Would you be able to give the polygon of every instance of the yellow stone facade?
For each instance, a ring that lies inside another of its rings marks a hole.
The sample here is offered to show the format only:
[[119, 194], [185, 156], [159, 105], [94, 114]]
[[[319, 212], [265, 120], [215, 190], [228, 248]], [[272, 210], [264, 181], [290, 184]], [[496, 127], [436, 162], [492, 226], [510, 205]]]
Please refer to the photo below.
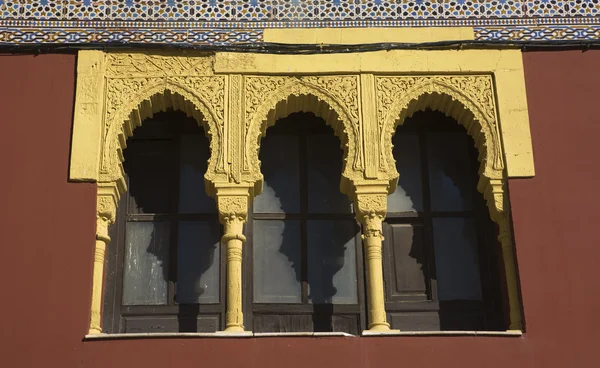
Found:
[[224, 227], [222, 242], [227, 249], [227, 302], [226, 331], [243, 333], [242, 280], [243, 225], [246, 221], [250, 201], [261, 192], [263, 178], [258, 157], [261, 139], [277, 120], [294, 112], [312, 112], [332, 127], [342, 144], [344, 160], [340, 190], [354, 200], [357, 219], [362, 225], [367, 274], [369, 331], [389, 332], [384, 305], [382, 262], [382, 223], [386, 215], [387, 195], [395, 190], [398, 178], [392, 151], [392, 138], [397, 126], [417, 111], [429, 108], [453, 117], [473, 139], [479, 152], [480, 170], [479, 190], [486, 198], [491, 217], [499, 226], [510, 307], [510, 329], [520, 330], [522, 326], [516, 265], [513, 249], [509, 204], [506, 194], [507, 178], [534, 176], [534, 171], [521, 56], [518, 50], [415, 51], [397, 50], [365, 53], [325, 55], [284, 55], [237, 53], [136, 53], [80, 51], [79, 56], [70, 174], [71, 181], [94, 181], [98, 184], [96, 244], [89, 334], [101, 333], [101, 307], [105, 250], [109, 246], [108, 226], [115, 221], [117, 201], [126, 190], [122, 161], [127, 139], [145, 119], [168, 108], [182, 111], [202, 125], [209, 138], [211, 154], [205, 180], [208, 194], [216, 199], [220, 220]]

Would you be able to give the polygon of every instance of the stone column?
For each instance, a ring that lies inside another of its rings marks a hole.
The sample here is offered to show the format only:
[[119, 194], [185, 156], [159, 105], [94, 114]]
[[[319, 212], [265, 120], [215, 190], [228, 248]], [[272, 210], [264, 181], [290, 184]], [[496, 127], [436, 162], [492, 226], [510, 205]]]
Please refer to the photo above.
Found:
[[512, 234], [510, 230], [510, 225], [508, 219], [502, 218], [499, 222], [499, 233], [498, 238], [501, 244], [504, 267], [508, 298], [509, 306], [509, 315], [510, 321], [509, 326], [509, 330], [522, 330], [522, 325], [520, 304], [518, 292], [518, 284], [516, 264], [512, 239]]
[[115, 220], [117, 199], [118, 195], [114, 186], [104, 187], [99, 185], [98, 189], [97, 206], [97, 221], [96, 238], [94, 254], [92, 294], [89, 334], [99, 334], [103, 332], [101, 327], [102, 317], [103, 283], [104, 279], [105, 257], [105, 252], [110, 240], [108, 233], [108, 228]]
[[483, 192], [487, 202], [491, 218], [498, 226], [498, 239], [501, 245], [509, 309], [509, 330], [522, 330], [523, 326], [520, 301], [518, 289], [518, 283], [517, 271], [510, 220], [510, 214], [508, 202], [505, 192], [506, 185], [505, 181], [502, 177], [491, 179], [481, 176], [478, 189]]
[[217, 184], [216, 189], [217, 202], [219, 213], [219, 218], [224, 227], [224, 234], [221, 241], [226, 248], [227, 272], [226, 326], [225, 332], [238, 333], [244, 333], [242, 302], [242, 245], [246, 239], [243, 233], [243, 225], [247, 221], [248, 203], [250, 196], [250, 188], [237, 186], [218, 186]]
[[369, 320], [368, 331], [380, 333], [391, 332], [390, 327], [386, 320], [385, 304], [383, 282], [382, 245], [383, 238], [382, 227], [382, 222], [385, 217], [387, 208], [387, 184], [383, 185], [366, 185], [356, 186], [355, 199], [355, 209], [357, 218], [362, 225], [362, 233], [363, 244], [365, 248], [367, 276], [368, 314]]

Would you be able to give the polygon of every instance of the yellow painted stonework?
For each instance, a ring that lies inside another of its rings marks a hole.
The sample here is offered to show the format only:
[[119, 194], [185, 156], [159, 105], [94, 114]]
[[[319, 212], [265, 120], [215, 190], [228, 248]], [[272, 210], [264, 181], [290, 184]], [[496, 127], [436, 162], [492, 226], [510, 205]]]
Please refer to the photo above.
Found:
[[442, 41], [461, 41], [474, 39], [474, 30], [470, 27], [436, 27], [400, 28], [378, 28], [268, 28], [264, 30], [263, 41], [267, 42], [287, 44], [362, 44], [385, 43], [420, 43]]
[[250, 202], [263, 188], [258, 156], [261, 139], [277, 120], [294, 112], [313, 112], [331, 126], [341, 141], [344, 157], [340, 190], [355, 201], [357, 219], [363, 226], [363, 238], [366, 251], [369, 316], [369, 327], [373, 332], [390, 330], [385, 318], [381, 250], [381, 225], [386, 213], [386, 196], [395, 190], [398, 177], [393, 158], [391, 141], [396, 127], [415, 112], [428, 108], [440, 111], [464, 126], [479, 150], [480, 176], [478, 188], [486, 198], [492, 219], [499, 225], [509, 296], [511, 329], [521, 329], [522, 323], [506, 190], [506, 178], [534, 176], [534, 172], [521, 55], [515, 50], [468, 50], [464, 51], [397, 51], [330, 55], [281, 55], [234, 53], [203, 54], [198, 52], [160, 53], [135, 53], [79, 51], [77, 87], [70, 174], [72, 180], [98, 182], [97, 234], [90, 327], [90, 333], [101, 333], [101, 302], [105, 247], [110, 246], [106, 228], [115, 220], [117, 200], [126, 190], [122, 161], [127, 139], [142, 122], [157, 112], [171, 108], [182, 111], [202, 125], [209, 138], [211, 155], [205, 177], [207, 192], [217, 200], [220, 220], [226, 230], [221, 242], [227, 247], [227, 331], [243, 332], [241, 261], [244, 238], [243, 228]]

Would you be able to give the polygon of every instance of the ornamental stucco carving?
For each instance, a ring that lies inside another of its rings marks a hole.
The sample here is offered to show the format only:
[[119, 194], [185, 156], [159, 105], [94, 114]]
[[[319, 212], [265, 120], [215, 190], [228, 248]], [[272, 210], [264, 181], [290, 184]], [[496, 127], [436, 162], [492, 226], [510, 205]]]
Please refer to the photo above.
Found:
[[479, 191], [485, 195], [492, 217], [496, 217], [504, 212], [503, 188], [504, 176], [504, 163], [494, 97], [494, 87], [491, 75], [440, 75], [436, 76], [376, 76], [377, 109], [380, 133], [380, 143], [381, 147], [380, 164], [381, 169], [389, 179], [393, 179], [397, 176], [392, 153], [392, 137], [398, 125], [417, 112], [428, 108], [439, 111], [453, 118], [466, 129], [467, 133], [472, 137], [479, 152], [480, 172]]
[[182, 111], [187, 115], [194, 118], [203, 125], [210, 141], [212, 153], [206, 178], [212, 181], [225, 174], [225, 167], [223, 147], [224, 126], [225, 92], [226, 76], [212, 76], [211, 57], [192, 57], [152, 56], [136, 54], [110, 54], [107, 60], [105, 121], [99, 182], [121, 181], [123, 173], [121, 164], [122, 152], [126, 145], [126, 140], [141, 123], [155, 113], [171, 108]]
[[244, 170], [250, 180], [261, 181], [260, 166], [258, 158], [260, 140], [266, 133], [267, 128], [275, 123], [278, 119], [286, 116], [294, 112], [311, 112], [322, 118], [331, 126], [341, 142], [344, 155], [344, 165], [342, 175], [346, 182], [362, 177], [363, 157], [359, 123], [358, 76], [247, 76], [245, 80], [245, 129], [243, 146], [245, 150], [244, 161]]
[[[370, 305], [374, 307], [369, 318], [374, 329], [387, 330], [382, 289], [381, 260], [382, 222], [385, 218], [388, 193], [394, 190], [398, 176], [392, 153], [392, 137], [397, 127], [415, 112], [428, 108], [441, 111], [465, 127], [479, 151], [480, 173], [478, 189], [486, 198], [492, 219], [499, 224], [511, 313], [511, 328], [517, 329], [521, 326], [516, 273], [506, 193], [506, 172], [496, 100], [504, 102], [498, 105], [506, 110], [507, 97], [498, 95], [498, 75], [493, 79], [491, 74], [452, 74], [384, 75], [350, 72], [333, 75], [320, 72], [318, 66], [313, 74], [268, 75], [269, 70], [215, 74], [215, 56], [198, 53], [183, 55], [128, 53], [108, 53], [88, 51], [79, 56], [71, 173], [73, 179], [98, 182], [96, 246], [90, 332], [100, 333], [101, 294], [105, 247], [109, 244], [108, 227], [115, 219], [119, 196], [126, 190], [122, 162], [127, 139], [142, 122], [156, 113], [171, 108], [182, 111], [203, 126], [210, 141], [210, 159], [205, 177], [209, 194], [216, 197], [220, 220], [226, 230], [222, 240], [228, 246], [229, 279], [236, 281], [228, 285], [227, 327], [231, 331], [243, 331], [243, 316], [241, 306], [241, 273], [243, 230], [250, 201], [261, 191], [262, 179], [258, 157], [261, 139], [277, 120], [295, 112], [312, 112], [330, 125], [340, 140], [344, 155], [341, 190], [354, 200], [357, 218], [362, 223], [369, 273]], [[230, 56], [228, 62], [238, 60], [238, 56]], [[248, 55], [240, 55], [239, 60], [246, 60]]]

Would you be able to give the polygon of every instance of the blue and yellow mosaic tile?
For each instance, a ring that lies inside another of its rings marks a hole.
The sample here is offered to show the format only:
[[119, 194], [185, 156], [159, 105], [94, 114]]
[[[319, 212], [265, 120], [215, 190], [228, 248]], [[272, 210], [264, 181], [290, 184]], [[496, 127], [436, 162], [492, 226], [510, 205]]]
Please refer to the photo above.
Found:
[[269, 28], [314, 27], [407, 27], [474, 26], [477, 40], [512, 41], [599, 40], [600, 20], [600, 0], [415, 0], [411, 1], [395, 0], [0, 0], [0, 44], [49, 43], [128, 42], [167, 44], [213, 44], [218, 45], [262, 42], [262, 29]]

